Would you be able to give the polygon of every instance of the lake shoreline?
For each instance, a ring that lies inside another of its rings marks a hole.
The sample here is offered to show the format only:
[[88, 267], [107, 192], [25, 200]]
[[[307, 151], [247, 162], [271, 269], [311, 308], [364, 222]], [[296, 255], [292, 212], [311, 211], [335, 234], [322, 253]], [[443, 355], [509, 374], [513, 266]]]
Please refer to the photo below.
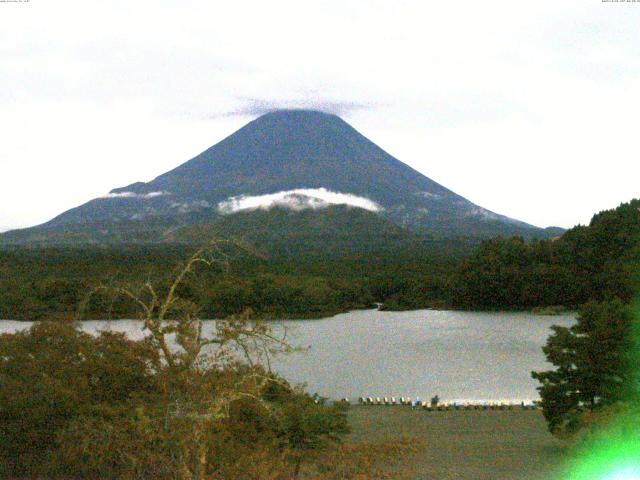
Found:
[[[538, 399], [537, 384], [531, 377], [531, 371], [540, 371], [548, 368], [542, 349], [554, 324], [569, 326], [575, 323], [575, 315], [551, 317], [520, 312], [510, 313], [427, 310], [393, 312], [370, 309], [357, 310], [320, 319], [274, 320], [272, 325], [276, 334], [286, 333], [288, 342], [301, 350], [274, 358], [272, 364], [276, 372], [294, 384], [307, 383], [307, 391], [332, 399], [370, 397], [408, 397], [428, 400], [436, 395], [443, 400], [482, 399], [501, 400]], [[84, 320], [77, 325], [86, 333], [96, 334], [104, 330], [125, 333], [132, 341], [145, 337], [142, 320]], [[30, 328], [30, 322], [0, 322], [0, 332], [9, 333]], [[203, 327], [205, 337], [215, 329], [215, 322], [204, 320]]]
[[[418, 312], [426, 311], [439, 312], [480, 313], [487, 314], [493, 313], [500, 314], [529, 314], [550, 317], [558, 317], [566, 315], [575, 315], [578, 310], [570, 309], [557, 310], [552, 306], [548, 311], [546, 307], [537, 307], [529, 309], [512, 309], [508, 310], [496, 309], [486, 310], [446, 307], [420, 308], [410, 309], [386, 309], [383, 304], [377, 307], [354, 308], [343, 310], [328, 310], [320, 313], [310, 312], [303, 314], [282, 315], [270, 317], [258, 315], [253, 318], [267, 322], [274, 322], [298, 320], [323, 320], [341, 315], [358, 312], [374, 312], [395, 313]], [[28, 323], [44, 321], [55, 321], [68, 322], [72, 321], [87, 322], [93, 322], [97, 321], [108, 322], [126, 320], [140, 320], [131, 316], [117, 316], [107, 319], [102, 316], [91, 316], [78, 320], [75, 315], [58, 315], [54, 314], [51, 317], [33, 320], [27, 319], [0, 319], [0, 322], [19, 322]], [[213, 321], [217, 319], [202, 318], [201, 321]]]

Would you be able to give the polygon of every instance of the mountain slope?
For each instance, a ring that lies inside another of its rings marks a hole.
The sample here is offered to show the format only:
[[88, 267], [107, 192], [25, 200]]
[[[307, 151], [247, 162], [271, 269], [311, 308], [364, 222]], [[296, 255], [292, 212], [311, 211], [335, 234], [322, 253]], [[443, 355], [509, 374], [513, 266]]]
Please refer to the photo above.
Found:
[[[416, 171], [387, 153], [335, 115], [305, 110], [282, 110], [263, 115], [191, 160], [147, 183], [140, 182], [112, 190], [108, 196], [96, 199], [60, 215], [42, 226], [3, 236], [5, 242], [12, 238], [27, 242], [33, 237], [42, 238], [62, 229], [72, 236], [74, 232], [99, 224], [103, 226], [126, 223], [131, 232], [119, 234], [122, 241], [128, 241], [135, 230], [157, 233], [156, 225], [163, 222], [173, 227], [189, 222], [193, 213], [213, 217], [231, 213], [239, 209], [264, 207], [265, 201], [302, 208], [313, 208], [319, 216], [328, 204], [354, 202], [376, 212], [394, 223], [420, 234], [427, 233], [441, 237], [456, 236], [472, 236], [485, 237], [516, 234], [528, 237], [549, 236], [544, 230], [494, 213], [476, 205]], [[334, 200], [325, 201], [330, 194]]]

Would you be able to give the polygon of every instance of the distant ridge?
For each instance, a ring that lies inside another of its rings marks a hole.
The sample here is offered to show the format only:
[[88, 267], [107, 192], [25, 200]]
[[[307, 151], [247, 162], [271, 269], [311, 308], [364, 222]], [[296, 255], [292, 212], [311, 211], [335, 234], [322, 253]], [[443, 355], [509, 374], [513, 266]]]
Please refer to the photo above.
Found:
[[48, 242], [56, 243], [97, 242], [101, 236], [126, 243], [141, 238], [164, 238], [166, 232], [178, 226], [207, 222], [243, 209], [268, 209], [274, 206], [296, 209], [311, 208], [320, 216], [327, 207], [340, 204], [358, 208], [366, 208], [390, 221], [419, 235], [433, 235], [441, 238], [463, 236], [484, 238], [499, 235], [521, 235], [528, 238], [556, 236], [561, 229], [543, 229], [495, 213], [476, 205], [418, 172], [381, 149], [336, 115], [310, 110], [280, 110], [263, 115], [189, 161], [147, 183], [139, 182], [112, 190], [109, 194], [63, 213], [41, 226], [0, 235], [1, 243]]

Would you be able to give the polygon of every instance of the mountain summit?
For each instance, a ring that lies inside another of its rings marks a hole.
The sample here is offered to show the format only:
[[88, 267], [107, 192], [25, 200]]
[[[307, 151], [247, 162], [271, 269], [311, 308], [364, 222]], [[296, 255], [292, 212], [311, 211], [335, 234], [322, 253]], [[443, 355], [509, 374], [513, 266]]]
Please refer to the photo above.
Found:
[[276, 207], [294, 210], [309, 209], [321, 210], [337, 204], [366, 209], [418, 234], [435, 234], [442, 237], [463, 235], [485, 237], [501, 234], [518, 234], [526, 236], [546, 236], [544, 230], [492, 212], [476, 205], [423, 175], [395, 158], [373, 143], [336, 115], [310, 110], [282, 110], [265, 114], [189, 161], [147, 183], [140, 182], [112, 190], [107, 196], [96, 199], [60, 215], [44, 225], [23, 232], [39, 233], [40, 239], [45, 231], [86, 229], [91, 225], [128, 224], [127, 230], [139, 228], [162, 219], [163, 224], [184, 224], [197, 217], [233, 215], [242, 210], [264, 210]]

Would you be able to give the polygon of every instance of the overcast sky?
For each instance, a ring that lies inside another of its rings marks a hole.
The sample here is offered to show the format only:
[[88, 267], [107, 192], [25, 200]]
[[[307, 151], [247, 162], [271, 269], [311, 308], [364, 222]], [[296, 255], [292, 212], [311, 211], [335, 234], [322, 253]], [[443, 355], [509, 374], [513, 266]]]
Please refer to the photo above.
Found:
[[0, 228], [35, 225], [116, 187], [149, 180], [200, 153], [266, 110], [283, 107], [317, 108], [337, 113], [391, 154], [431, 178], [483, 207], [539, 226], [587, 223], [593, 213], [640, 196], [640, 3], [617, 3], [594, 0], [346, 1], [290, 1], [32, 0], [24, 3], [0, 3]]

